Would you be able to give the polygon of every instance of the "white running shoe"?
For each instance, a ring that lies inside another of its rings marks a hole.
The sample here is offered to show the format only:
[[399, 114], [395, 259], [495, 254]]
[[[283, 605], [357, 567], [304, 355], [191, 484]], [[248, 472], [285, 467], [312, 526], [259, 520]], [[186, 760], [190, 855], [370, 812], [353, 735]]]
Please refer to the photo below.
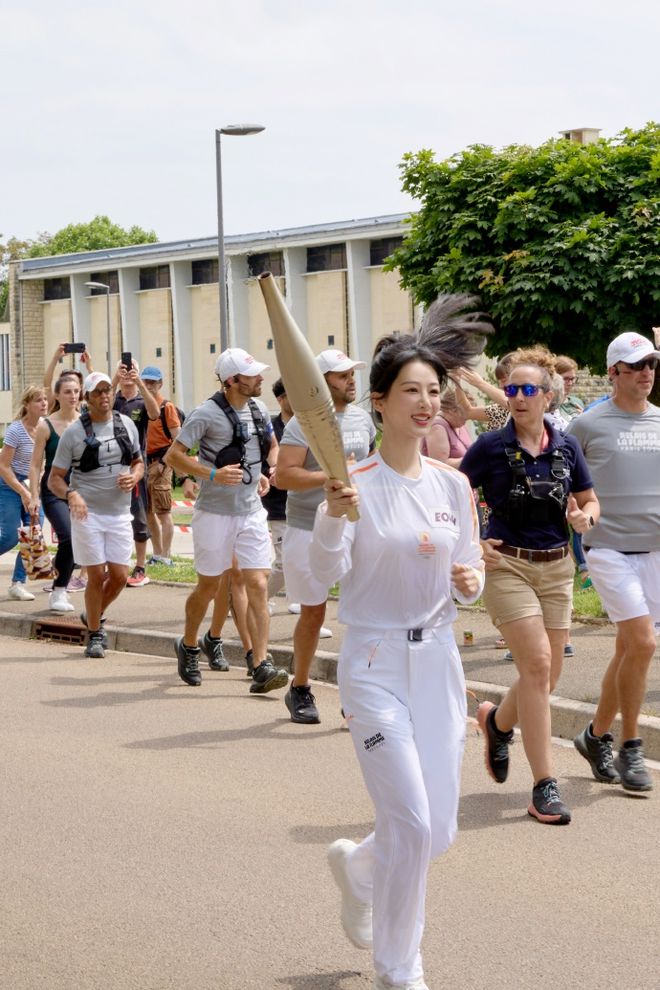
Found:
[[288, 607], [289, 613], [294, 614], [300, 614], [301, 610], [301, 607], [299, 603], [291, 603]]
[[74, 606], [68, 598], [66, 588], [62, 587], [54, 587], [49, 598], [49, 610], [61, 613], [74, 611]]
[[8, 590], [8, 595], [10, 599], [21, 601], [31, 601], [35, 599], [35, 595], [28, 591], [24, 583], [16, 582], [11, 584]]
[[402, 983], [396, 983], [386, 982], [384, 978], [376, 974], [374, 981], [374, 990], [430, 990], [422, 977], [415, 980]]
[[349, 855], [356, 849], [356, 843], [346, 839], [339, 839], [330, 845], [327, 856], [329, 865], [336, 883], [341, 893], [341, 922], [346, 935], [355, 946], [362, 949], [371, 949], [373, 944], [372, 927], [372, 908], [370, 904], [360, 901], [352, 891], [347, 870], [347, 862]]
[[331, 638], [333, 634], [331, 629], [327, 628], [329, 627], [322, 626], [319, 633], [319, 638], [323, 639], [327, 638]]

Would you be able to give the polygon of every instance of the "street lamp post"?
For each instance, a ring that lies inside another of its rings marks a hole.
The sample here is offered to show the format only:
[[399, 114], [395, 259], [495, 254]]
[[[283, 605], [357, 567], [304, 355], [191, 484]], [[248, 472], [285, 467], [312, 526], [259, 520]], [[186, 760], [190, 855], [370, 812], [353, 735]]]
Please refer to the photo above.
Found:
[[244, 136], [258, 133], [266, 129], [261, 125], [245, 125], [229, 125], [215, 130], [216, 140], [216, 176], [217, 198], [218, 240], [218, 273], [219, 295], [220, 337], [220, 351], [224, 351], [229, 345], [226, 275], [226, 267], [224, 241], [222, 188], [221, 157], [221, 135], [236, 136]]
[[106, 327], [107, 349], [107, 355], [108, 375], [112, 380], [113, 372], [111, 358], [111, 342], [110, 319], [110, 309], [109, 304], [110, 286], [104, 283], [90, 281], [85, 283], [86, 287], [102, 289], [106, 292]]

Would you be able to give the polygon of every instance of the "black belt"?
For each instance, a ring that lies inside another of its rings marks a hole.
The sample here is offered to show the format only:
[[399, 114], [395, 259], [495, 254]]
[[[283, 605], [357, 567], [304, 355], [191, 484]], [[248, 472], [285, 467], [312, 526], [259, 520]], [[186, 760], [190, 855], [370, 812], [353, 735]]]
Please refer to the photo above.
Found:
[[567, 556], [569, 551], [567, 545], [557, 548], [542, 550], [529, 549], [516, 547], [503, 543], [499, 546], [494, 547], [494, 549], [507, 556], [523, 560], [529, 562], [548, 562], [563, 559]]

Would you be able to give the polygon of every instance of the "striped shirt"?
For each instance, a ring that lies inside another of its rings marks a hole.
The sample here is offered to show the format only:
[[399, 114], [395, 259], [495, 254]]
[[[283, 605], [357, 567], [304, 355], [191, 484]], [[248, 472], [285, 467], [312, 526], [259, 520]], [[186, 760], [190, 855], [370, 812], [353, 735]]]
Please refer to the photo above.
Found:
[[11, 464], [12, 468], [17, 477], [22, 479], [28, 476], [32, 453], [34, 446], [34, 441], [25, 428], [21, 420], [15, 420], [7, 427], [4, 437], [4, 446], [14, 448], [15, 452]]

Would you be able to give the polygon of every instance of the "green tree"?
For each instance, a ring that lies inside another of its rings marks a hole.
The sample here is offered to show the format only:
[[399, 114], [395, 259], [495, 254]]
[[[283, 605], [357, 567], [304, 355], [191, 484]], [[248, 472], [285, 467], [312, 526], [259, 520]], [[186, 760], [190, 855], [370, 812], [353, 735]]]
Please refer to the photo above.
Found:
[[34, 240], [20, 240], [13, 236], [4, 243], [0, 243], [0, 320], [8, 319], [8, 262], [25, 257], [37, 257], [81, 252], [113, 247], [150, 243], [158, 240], [156, 233], [152, 230], [148, 231], [136, 225], [126, 229], [112, 222], [107, 216], [99, 215], [87, 223], [71, 224], [54, 234], [42, 233]]
[[513, 145], [499, 151], [485, 145], [475, 145], [443, 162], [437, 162], [429, 149], [405, 155], [400, 167], [403, 189], [421, 203], [421, 210], [410, 218], [410, 231], [386, 266], [400, 271], [402, 285], [410, 290], [417, 302], [430, 303], [439, 292], [478, 293], [497, 326], [497, 334], [488, 342], [487, 353], [499, 355], [526, 343], [542, 342], [555, 352], [571, 354], [580, 364], [603, 367], [605, 343], [619, 331], [636, 330], [649, 335], [660, 314], [660, 124], [650, 123], [640, 130], [624, 130], [618, 137], [583, 146], [564, 139], [549, 141], [537, 148]]

